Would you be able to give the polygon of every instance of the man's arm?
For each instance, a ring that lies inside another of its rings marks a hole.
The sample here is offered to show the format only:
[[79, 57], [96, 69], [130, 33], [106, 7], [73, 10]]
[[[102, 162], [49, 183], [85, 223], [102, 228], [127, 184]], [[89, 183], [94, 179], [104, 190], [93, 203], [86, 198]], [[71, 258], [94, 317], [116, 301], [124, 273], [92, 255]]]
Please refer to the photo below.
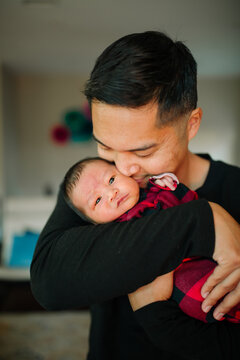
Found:
[[216, 319], [220, 320], [229, 310], [240, 302], [240, 225], [220, 206], [211, 202], [210, 205], [213, 211], [216, 241], [215, 242], [215, 247], [213, 255], [213, 258], [218, 264], [213, 273], [207, 280], [202, 289], [202, 294], [205, 299], [203, 303], [203, 310], [207, 312], [211, 309], [212, 306], [216, 304], [219, 299], [226, 295], [224, 299], [216, 308], [213, 314]]
[[215, 360], [239, 360], [239, 354], [240, 326], [226, 321], [211, 324], [207, 324], [195, 319], [191, 318], [186, 315], [179, 309], [177, 304], [172, 300], [167, 301], [159, 301], [142, 308], [135, 312], [136, 319], [144, 329], [150, 340], [156, 347], [190, 360], [204, 360], [208, 359]]
[[207, 201], [201, 200], [185, 204], [139, 219], [123, 223], [113, 223], [101, 225], [86, 224], [67, 204], [60, 190], [57, 204], [38, 241], [31, 266], [31, 285], [33, 293], [40, 304], [48, 309], [59, 309], [76, 308], [103, 301], [126, 294], [151, 281], [157, 276], [172, 270], [177, 267], [183, 258], [194, 255], [203, 256], [212, 256], [214, 248], [214, 229], [211, 209]]
[[173, 285], [173, 274], [171, 273], [158, 277], [151, 283], [142, 287], [133, 293], [129, 294], [129, 300], [132, 307], [135, 312], [135, 316], [154, 345], [169, 352], [182, 356], [187, 359], [205, 360], [206, 359], [218, 360], [239, 359], [239, 350], [240, 326], [226, 321], [212, 324], [206, 324], [198, 320], [191, 318], [183, 313], [176, 302], [172, 300], [168, 300], [171, 296]]
[[[222, 207], [214, 203], [210, 203], [214, 215], [215, 235], [216, 236], [215, 247], [213, 255], [214, 260], [218, 262], [218, 265], [211, 276], [207, 280], [202, 289], [203, 295], [207, 290], [209, 293], [202, 305], [203, 309], [207, 312], [210, 311], [211, 307], [216, 304], [219, 299], [226, 295], [222, 302], [216, 307], [213, 314], [216, 319], [219, 320], [231, 309], [240, 302], [240, 226]], [[163, 277], [158, 277], [155, 281], [135, 291], [131, 296], [132, 306], [136, 309], [159, 300], [167, 300], [170, 296], [168, 292], [164, 293], [163, 283], [168, 286], [170, 285], [162, 282]], [[161, 287], [159, 284], [161, 281]]]

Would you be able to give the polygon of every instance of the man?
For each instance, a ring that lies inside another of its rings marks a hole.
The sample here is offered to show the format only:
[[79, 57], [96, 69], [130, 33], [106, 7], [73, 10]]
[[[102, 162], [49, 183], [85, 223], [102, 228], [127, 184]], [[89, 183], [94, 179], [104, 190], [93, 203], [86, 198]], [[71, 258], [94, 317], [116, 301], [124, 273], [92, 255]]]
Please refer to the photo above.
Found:
[[[200, 199], [138, 220], [120, 224], [116, 223], [95, 226], [85, 223], [76, 211], [68, 206], [60, 189], [57, 205], [39, 239], [32, 264], [31, 271], [33, 293], [42, 305], [50, 309], [64, 309], [91, 305], [92, 319], [89, 359], [160, 359], [206, 358], [206, 353], [196, 350], [199, 341], [207, 343], [212, 359], [222, 359], [222, 346], [231, 351], [230, 339], [236, 339], [240, 334], [234, 325], [211, 324], [210, 332], [208, 325], [195, 323], [184, 315], [183, 319], [172, 304], [168, 307], [169, 289], [159, 293], [166, 279], [171, 281], [170, 275], [158, 276], [173, 271], [186, 256], [213, 256], [219, 265], [202, 290], [206, 298], [203, 305], [206, 312], [220, 298], [230, 291], [223, 302], [215, 309], [214, 316], [218, 319], [232, 307], [240, 301], [239, 283], [240, 279], [240, 233], [239, 226], [233, 217], [239, 222], [239, 213], [236, 192], [240, 178], [239, 168], [213, 161], [210, 157], [193, 155], [188, 149], [188, 143], [197, 134], [203, 111], [197, 107], [196, 63], [188, 49], [180, 42], [175, 43], [165, 35], [157, 32], [126, 35], [107, 48], [98, 59], [86, 86], [85, 93], [91, 105], [94, 136], [97, 142], [100, 156], [114, 162], [121, 172], [136, 179], [140, 186], [144, 187], [150, 175], [173, 171], [179, 180], [198, 192]], [[183, 328], [191, 337], [190, 350], [186, 344], [181, 348], [175, 339], [187, 340], [182, 337]], [[161, 316], [160, 321], [155, 322], [157, 312], [168, 316]], [[133, 292], [129, 297], [133, 310], [137, 310], [134, 315], [126, 295]], [[171, 326], [172, 318], [173, 313], [177, 326]], [[219, 345], [219, 336], [227, 342]]]

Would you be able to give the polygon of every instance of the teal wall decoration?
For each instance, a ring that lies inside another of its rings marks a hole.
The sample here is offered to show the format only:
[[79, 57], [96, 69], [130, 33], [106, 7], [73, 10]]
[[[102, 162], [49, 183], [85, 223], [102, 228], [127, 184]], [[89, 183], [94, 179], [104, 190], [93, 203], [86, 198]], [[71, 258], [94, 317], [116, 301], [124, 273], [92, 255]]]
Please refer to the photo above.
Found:
[[80, 142], [89, 141], [92, 136], [92, 125], [91, 112], [88, 103], [84, 103], [81, 109], [75, 109], [69, 110], [64, 114], [63, 119], [63, 124], [58, 124], [54, 126], [51, 130], [51, 137], [53, 141], [59, 145], [66, 145], [69, 141], [76, 142]]

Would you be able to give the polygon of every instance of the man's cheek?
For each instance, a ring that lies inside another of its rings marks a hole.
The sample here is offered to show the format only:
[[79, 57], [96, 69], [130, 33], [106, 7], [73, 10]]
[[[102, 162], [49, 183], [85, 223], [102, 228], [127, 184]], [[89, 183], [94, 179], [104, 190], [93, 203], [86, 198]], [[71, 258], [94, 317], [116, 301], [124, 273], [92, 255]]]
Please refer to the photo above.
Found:
[[150, 159], [146, 162], [145, 167], [146, 173], [150, 174], [151, 175], [155, 174], [157, 173], [158, 175], [160, 168], [161, 170], [161, 163], [160, 159], [153, 158], [155, 159]]

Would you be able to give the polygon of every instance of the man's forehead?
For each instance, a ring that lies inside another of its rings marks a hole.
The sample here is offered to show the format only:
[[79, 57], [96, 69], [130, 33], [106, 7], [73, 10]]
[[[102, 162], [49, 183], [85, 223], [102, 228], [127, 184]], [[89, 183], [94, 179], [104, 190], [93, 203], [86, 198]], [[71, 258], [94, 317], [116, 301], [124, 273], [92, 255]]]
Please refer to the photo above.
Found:
[[99, 103], [93, 104], [93, 131], [94, 137], [98, 143], [108, 148], [117, 150], [118, 151], [134, 151], [143, 150], [153, 146], [159, 142], [159, 135], [162, 136], [162, 131], [156, 125], [156, 116], [158, 108], [156, 104], [151, 106], [147, 105], [136, 109], [122, 107], [120, 106]]
[[156, 121], [158, 117], [158, 108], [155, 103], [155, 105], [147, 105], [136, 108], [130, 108], [122, 106], [116, 105], [112, 105], [100, 103], [92, 103], [92, 113], [93, 127], [103, 130], [105, 127], [105, 130], [114, 130], [115, 127], [119, 131], [123, 132], [133, 128], [140, 127], [145, 130], [148, 128], [156, 128]]

